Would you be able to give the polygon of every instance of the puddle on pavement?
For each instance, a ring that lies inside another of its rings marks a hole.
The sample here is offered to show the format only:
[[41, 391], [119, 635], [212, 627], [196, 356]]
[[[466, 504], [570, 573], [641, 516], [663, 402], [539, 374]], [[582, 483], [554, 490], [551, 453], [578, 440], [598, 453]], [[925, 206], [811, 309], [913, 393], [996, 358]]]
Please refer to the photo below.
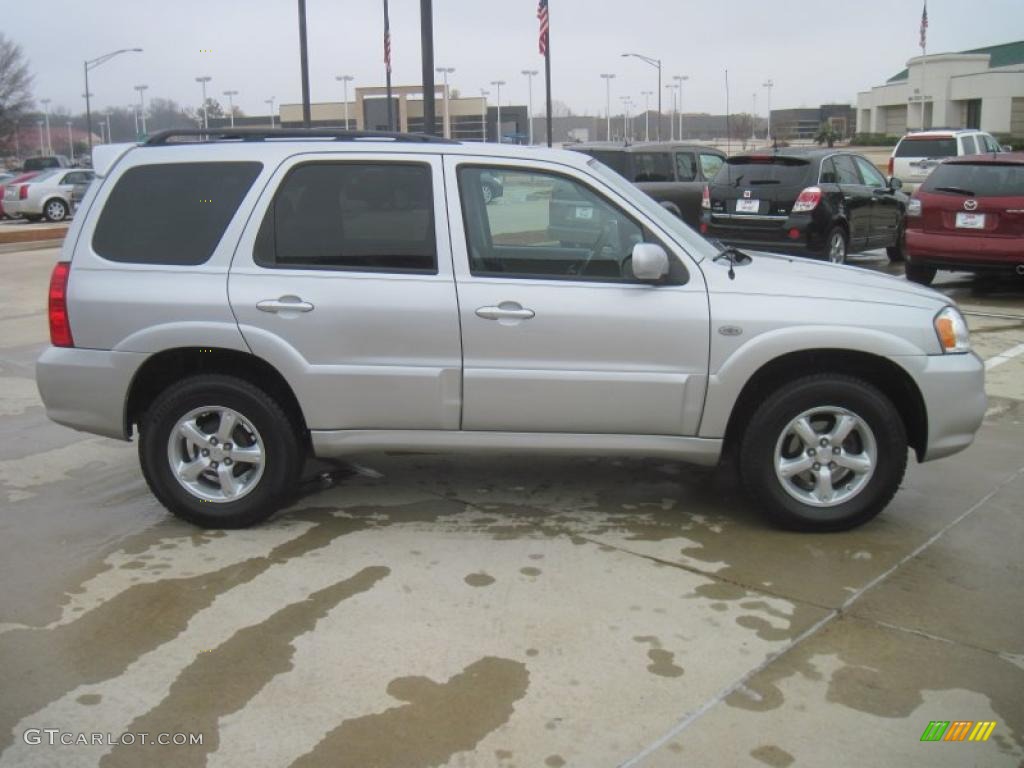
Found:
[[464, 579], [467, 584], [474, 587], [485, 587], [495, 583], [495, 578], [483, 572], [479, 573], [468, 574]]
[[[371, 589], [391, 572], [386, 566], [366, 567], [353, 576], [310, 594], [306, 599], [285, 606], [260, 623], [241, 629], [219, 646], [199, 654], [193, 662], [181, 672], [162, 701], [127, 727], [128, 732], [203, 733], [203, 744], [178, 747], [161, 755], [161, 767], [190, 766], [204, 763], [206, 754], [216, 751], [219, 745], [219, 719], [239, 710], [274, 677], [291, 669], [295, 638], [313, 630], [318, 622], [343, 601]], [[138, 749], [135, 745], [123, 747], [118, 745], [100, 761], [101, 768], [138, 765]]]
[[750, 755], [760, 762], [773, 768], [786, 768], [795, 762], [795, 758], [789, 753], [777, 746], [773, 745], [764, 745], [750, 751]]
[[386, 691], [393, 698], [407, 703], [376, 713], [343, 721], [326, 735], [314, 748], [293, 763], [291, 768], [365, 768], [369, 766], [437, 766], [446, 764], [456, 753], [472, 750], [487, 736], [509, 721], [515, 705], [526, 694], [530, 674], [523, 663], [505, 658], [483, 657], [441, 684], [424, 677], [405, 677], [392, 680]]
[[651, 649], [646, 652], [651, 663], [646, 667], [650, 673], [663, 677], [676, 678], [684, 675], [685, 670], [674, 663], [675, 654], [663, 649], [659, 638], [652, 636], [637, 636], [633, 638], [635, 642], [649, 645]]

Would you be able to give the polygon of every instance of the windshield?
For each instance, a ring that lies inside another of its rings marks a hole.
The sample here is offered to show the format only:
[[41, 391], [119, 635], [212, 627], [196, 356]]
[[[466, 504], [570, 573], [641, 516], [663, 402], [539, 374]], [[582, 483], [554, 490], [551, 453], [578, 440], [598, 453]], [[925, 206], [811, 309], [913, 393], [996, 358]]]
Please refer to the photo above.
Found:
[[900, 142], [895, 151], [895, 157], [925, 157], [929, 158], [940, 157], [951, 157], [957, 155], [957, 146], [955, 138], [908, 138]]
[[663, 152], [653, 152], [651, 153], [637, 153], [633, 154], [634, 174], [633, 182], [666, 182], [674, 180], [671, 155]]
[[972, 164], [957, 163], [939, 165], [929, 176], [922, 187], [925, 191], [943, 194], [958, 194], [948, 192], [943, 188], [953, 188], [962, 190], [972, 196], [989, 197], [1020, 196], [1024, 195], [1024, 165], [987, 163], [983, 164]]
[[717, 249], [676, 216], [669, 212], [650, 197], [644, 194], [618, 174], [594, 158], [587, 164], [605, 183], [625, 197], [664, 228], [688, 253], [697, 262], [713, 257], [717, 253]]
[[804, 182], [810, 164], [806, 159], [780, 156], [736, 156], [728, 158], [713, 180], [713, 184], [737, 186], [778, 185], [797, 186]]

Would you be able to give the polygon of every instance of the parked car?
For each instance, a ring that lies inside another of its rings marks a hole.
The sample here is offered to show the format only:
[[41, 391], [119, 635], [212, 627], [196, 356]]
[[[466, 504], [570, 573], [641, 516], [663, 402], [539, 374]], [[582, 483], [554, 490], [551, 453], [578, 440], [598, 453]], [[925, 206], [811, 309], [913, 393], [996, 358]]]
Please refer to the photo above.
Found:
[[1024, 152], [976, 155], [951, 159], [938, 166], [913, 195], [908, 207], [906, 238], [907, 250], [906, 277], [912, 281], [927, 285], [934, 279], [937, 270], [949, 270], [1024, 275]]
[[25, 182], [7, 185], [4, 192], [4, 201], [5, 211], [11, 216], [34, 221], [44, 218], [48, 221], [59, 222], [69, 217], [73, 211], [72, 197], [75, 193], [75, 189], [87, 187], [94, 179], [94, 172], [90, 170], [76, 169], [71, 170], [51, 169], [41, 172], [33, 178]]
[[26, 159], [23, 166], [23, 171], [39, 171], [57, 168], [68, 168], [73, 167], [73, 163], [65, 156], [61, 155], [50, 155], [31, 157]]
[[[920, 462], [948, 456], [970, 445], [985, 413], [984, 372], [957, 307], [941, 294], [887, 275], [782, 257], [722, 252], [606, 166], [580, 153], [389, 135], [379, 142], [326, 131], [224, 129], [207, 142], [197, 130], [157, 133], [143, 145], [106, 145], [95, 150], [96, 184], [90, 189], [54, 269], [48, 292], [51, 344], [37, 361], [37, 382], [49, 416], [63, 425], [120, 439], [137, 436], [142, 471], [155, 496], [172, 512], [201, 526], [238, 527], [260, 522], [285, 503], [307, 455], [329, 457], [388, 450], [656, 456], [714, 466], [723, 454], [736, 456], [743, 482], [762, 511], [786, 527], [830, 531], [858, 525], [878, 514], [898, 490], [911, 446]], [[590, 247], [562, 247], [550, 234], [550, 197], [556, 185], [573, 185], [603, 233]], [[500, 206], [485, 203], [486, 175], [501, 179], [507, 195]]]
[[567, 148], [590, 155], [619, 173], [692, 227], [696, 228], [699, 224], [701, 196], [705, 183], [714, 177], [725, 160], [725, 153], [702, 145], [666, 143], [641, 143], [629, 145], [605, 142], [574, 144]]
[[38, 172], [34, 171], [32, 172], [22, 173], [4, 182], [0, 186], [0, 219], [9, 218], [14, 218], [4, 209], [3, 200], [6, 195], [6, 188], [9, 186], [15, 186], [28, 181], [38, 175]]
[[1003, 149], [991, 134], [975, 129], [945, 129], [911, 132], [901, 138], [894, 148], [888, 162], [888, 174], [899, 178], [903, 181], [905, 190], [909, 193], [913, 192], [939, 164], [950, 158], [981, 153], [1001, 153]]
[[898, 177], [887, 182], [881, 172], [865, 157], [846, 151], [831, 149], [788, 149], [730, 156], [710, 184], [705, 187], [700, 233], [727, 244], [826, 258], [835, 263], [845, 263], [848, 253], [884, 247], [891, 260], [897, 261], [903, 258], [903, 222], [908, 196], [902, 193]]

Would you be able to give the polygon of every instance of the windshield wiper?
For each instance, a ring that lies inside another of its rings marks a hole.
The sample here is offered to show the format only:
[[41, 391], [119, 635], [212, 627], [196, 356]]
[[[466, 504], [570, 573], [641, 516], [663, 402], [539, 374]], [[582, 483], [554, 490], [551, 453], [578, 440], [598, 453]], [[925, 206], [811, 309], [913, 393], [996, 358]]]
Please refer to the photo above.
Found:
[[974, 197], [974, 192], [963, 188], [952, 186], [939, 186], [934, 188], [937, 191], [944, 191], [964, 195], [970, 197]]
[[747, 254], [732, 246], [728, 246], [723, 248], [713, 257], [712, 261], [716, 262], [723, 258], [729, 261], [729, 268], [728, 275], [730, 279], [735, 279], [734, 267], [737, 265], [743, 265], [751, 261], [751, 257]]

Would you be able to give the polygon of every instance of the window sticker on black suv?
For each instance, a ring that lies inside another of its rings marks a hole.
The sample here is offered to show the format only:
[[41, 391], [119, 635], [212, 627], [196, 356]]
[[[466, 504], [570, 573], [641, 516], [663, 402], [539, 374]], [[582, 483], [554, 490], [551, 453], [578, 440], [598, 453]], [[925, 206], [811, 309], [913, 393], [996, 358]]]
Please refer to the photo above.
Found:
[[254, 249], [254, 261], [261, 266], [276, 268], [437, 273], [437, 262], [431, 170], [426, 164], [389, 162], [317, 162], [299, 165], [291, 170], [280, 185], [262, 223]]
[[203, 162], [144, 165], [131, 168], [120, 177], [106, 202], [93, 235], [93, 250], [102, 257], [114, 262], [190, 266], [202, 264], [209, 260], [239, 205], [264, 166], [258, 162]]

